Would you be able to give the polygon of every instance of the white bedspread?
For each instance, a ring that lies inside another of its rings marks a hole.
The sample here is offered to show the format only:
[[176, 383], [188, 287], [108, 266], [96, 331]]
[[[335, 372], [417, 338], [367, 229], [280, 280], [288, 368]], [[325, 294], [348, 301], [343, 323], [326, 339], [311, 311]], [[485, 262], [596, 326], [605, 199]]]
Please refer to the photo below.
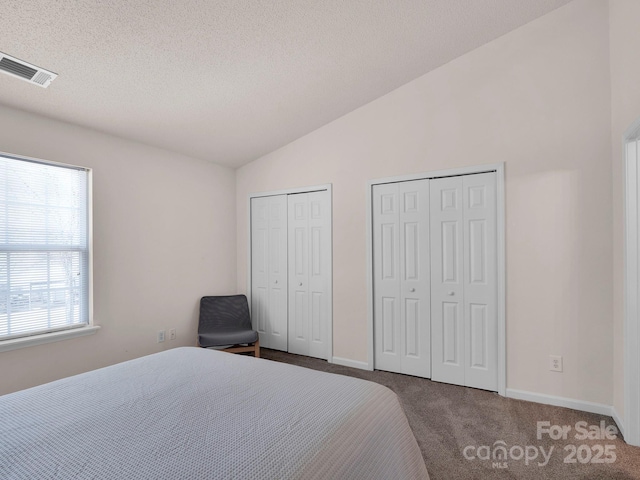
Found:
[[395, 394], [385, 387], [374, 383], [254, 358], [185, 346], [0, 397], [0, 479], [155, 479], [428, 479], [420, 451]]

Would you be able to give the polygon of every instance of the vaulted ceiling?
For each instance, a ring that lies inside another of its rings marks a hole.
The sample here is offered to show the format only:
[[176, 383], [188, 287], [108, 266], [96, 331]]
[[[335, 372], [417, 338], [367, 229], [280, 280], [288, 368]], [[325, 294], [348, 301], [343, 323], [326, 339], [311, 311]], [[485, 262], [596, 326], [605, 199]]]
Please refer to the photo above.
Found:
[[186, 0], [112, 0], [108, 1], [48, 0], [4, 0], [0, 16], [0, 51], [60, 74], [47, 90], [6, 75], [0, 75], [0, 103], [232, 167], [241, 166], [520, 26], [563, 5], [570, 0]]

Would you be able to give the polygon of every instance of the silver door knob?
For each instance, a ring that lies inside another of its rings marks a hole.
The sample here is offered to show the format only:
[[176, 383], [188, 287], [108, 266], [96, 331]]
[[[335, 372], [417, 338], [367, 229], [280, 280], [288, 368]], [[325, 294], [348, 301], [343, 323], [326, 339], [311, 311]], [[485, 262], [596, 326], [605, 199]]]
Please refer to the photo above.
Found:
[[452, 296], [456, 293], [452, 291], [448, 292], [449, 297], [450, 296]]
[[299, 286], [302, 286], [304, 284], [301, 282], [300, 281]]
[[409, 291], [411, 292], [415, 292], [415, 288], [410, 288]]
[[274, 283], [277, 284], [278, 282], [278, 280], [275, 280]]

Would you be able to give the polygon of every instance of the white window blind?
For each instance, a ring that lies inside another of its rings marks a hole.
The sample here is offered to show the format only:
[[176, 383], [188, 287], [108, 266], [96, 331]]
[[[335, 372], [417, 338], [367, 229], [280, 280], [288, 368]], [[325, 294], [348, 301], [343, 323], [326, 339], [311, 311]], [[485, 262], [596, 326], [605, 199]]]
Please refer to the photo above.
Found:
[[88, 169], [46, 163], [0, 155], [0, 341], [20, 337], [85, 326], [89, 323], [88, 174]]

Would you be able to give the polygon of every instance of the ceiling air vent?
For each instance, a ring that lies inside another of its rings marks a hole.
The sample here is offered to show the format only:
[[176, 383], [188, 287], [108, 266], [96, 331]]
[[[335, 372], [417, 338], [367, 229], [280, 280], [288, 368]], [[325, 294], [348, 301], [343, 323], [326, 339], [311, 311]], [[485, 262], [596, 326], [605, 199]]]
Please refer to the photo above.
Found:
[[50, 84], [58, 75], [52, 72], [28, 63], [0, 52], [0, 71], [42, 87], [47, 88]]

